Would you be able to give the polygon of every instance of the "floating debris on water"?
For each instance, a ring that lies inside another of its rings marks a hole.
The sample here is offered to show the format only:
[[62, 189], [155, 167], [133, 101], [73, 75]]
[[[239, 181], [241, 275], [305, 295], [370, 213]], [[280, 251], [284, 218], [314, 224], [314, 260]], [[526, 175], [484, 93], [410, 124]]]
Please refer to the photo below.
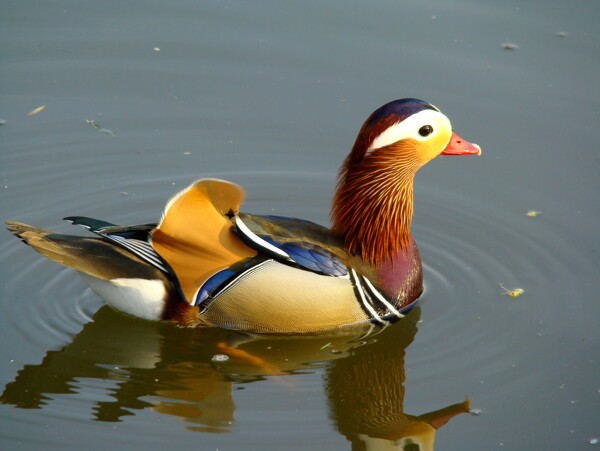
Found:
[[0, 119], [0, 126], [5, 125], [6, 123], [6, 121], [2, 119]]
[[566, 37], [570, 34], [568, 32], [564, 31], [557, 31], [556, 34], [556, 36], [561, 37]]
[[531, 217], [536, 217], [542, 213], [541, 211], [531, 210], [529, 210], [526, 214], [526, 216]]
[[594, 437], [592, 438], [590, 438], [589, 443], [591, 445], [597, 445], [600, 441], [598, 438]]
[[507, 289], [504, 285], [500, 283], [499, 285], [502, 289], [503, 290], [503, 294], [507, 295], [509, 297], [515, 298], [520, 296], [521, 295], [525, 293], [524, 289], [520, 288], [515, 288], [511, 290]]
[[152, 49], [156, 52], [160, 52], [161, 49], [159, 47], [155, 47]]
[[85, 123], [90, 125], [100, 132], [107, 134], [111, 136], [115, 136], [115, 134], [110, 130], [103, 128], [102, 128], [100, 124], [93, 120], [85, 119]]
[[221, 354], [215, 354], [211, 359], [211, 361], [216, 362], [225, 362], [229, 360], [229, 358], [227, 355]]
[[506, 42], [507, 43], [503, 43], [501, 47], [506, 50], [514, 50], [518, 49], [518, 45], [514, 43]]
[[44, 105], [43, 105], [34, 109], [27, 114], [28, 116], [32, 116], [37, 114], [44, 110], [46, 106]]
[[482, 414], [482, 410], [481, 409], [473, 408], [474, 409], [470, 409], [468, 413], [471, 415], [476, 416], [478, 416]]

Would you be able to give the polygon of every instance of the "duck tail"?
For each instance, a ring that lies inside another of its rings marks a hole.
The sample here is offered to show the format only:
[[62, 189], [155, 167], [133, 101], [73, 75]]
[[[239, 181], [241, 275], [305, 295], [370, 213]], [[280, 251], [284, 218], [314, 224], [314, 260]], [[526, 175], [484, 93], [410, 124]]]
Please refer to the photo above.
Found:
[[53, 231], [46, 230], [19, 222], [7, 221], [6, 225], [8, 230], [39, 253], [52, 261], [71, 268], [85, 274], [106, 280], [123, 277], [157, 279], [165, 279], [164, 275], [157, 269], [146, 263], [128, 251], [100, 238], [61, 234]]
[[[197, 326], [202, 324], [202, 319], [198, 317], [198, 308], [190, 305], [184, 301], [174, 283], [167, 275], [157, 268], [142, 260], [136, 255], [108, 241], [101, 238], [61, 234], [18, 222], [7, 221], [6, 226], [9, 231], [40, 254], [55, 262], [73, 269], [89, 277], [83, 277], [93, 290], [116, 308], [136, 316], [148, 319], [164, 319], [175, 322], [183, 326]], [[138, 290], [136, 304], [128, 304], [121, 301], [132, 295], [132, 291]], [[151, 306], [158, 303], [160, 307], [158, 313]], [[133, 285], [127, 286], [127, 279], [134, 280]], [[117, 289], [124, 288], [132, 288], [127, 293]], [[164, 288], [158, 289], [156, 282], [161, 282]], [[145, 281], [150, 284], [140, 285], [139, 281]], [[115, 279], [121, 280], [114, 285]], [[149, 292], [156, 289], [156, 293]], [[116, 298], [120, 302], [115, 303]], [[138, 303], [141, 298], [142, 304]]]
[[56, 240], [52, 239], [52, 235], [57, 236], [61, 236], [53, 232], [23, 223], [12, 221], [6, 221], [7, 230], [26, 244], [30, 246], [39, 253], [51, 260], [66, 266], [73, 266], [68, 263], [69, 259], [68, 257], [69, 253], [68, 249], [63, 244], [59, 244]]

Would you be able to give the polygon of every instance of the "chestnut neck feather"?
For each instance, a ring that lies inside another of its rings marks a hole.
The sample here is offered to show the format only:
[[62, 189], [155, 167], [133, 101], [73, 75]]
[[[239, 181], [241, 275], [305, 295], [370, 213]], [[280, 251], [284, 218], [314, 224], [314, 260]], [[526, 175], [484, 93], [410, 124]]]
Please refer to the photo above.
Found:
[[406, 251], [411, 242], [410, 227], [413, 210], [413, 178], [420, 165], [415, 152], [414, 143], [409, 140], [399, 142], [377, 150], [360, 161], [356, 157], [356, 147], [346, 159], [340, 170], [337, 188], [331, 212], [333, 233], [341, 237], [347, 250], [354, 255], [358, 255], [365, 261], [376, 267], [380, 267], [387, 262], [393, 262], [399, 253]]

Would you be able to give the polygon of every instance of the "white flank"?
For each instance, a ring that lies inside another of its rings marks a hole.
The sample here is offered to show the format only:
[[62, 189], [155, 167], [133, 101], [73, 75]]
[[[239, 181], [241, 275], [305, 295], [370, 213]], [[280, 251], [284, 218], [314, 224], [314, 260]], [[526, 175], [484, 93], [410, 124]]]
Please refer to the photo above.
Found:
[[163, 282], [159, 280], [137, 279], [117, 278], [119, 279], [106, 280], [80, 273], [93, 291], [110, 305], [115, 308], [131, 315], [145, 319], [154, 320], [160, 320], [164, 307], [164, 302], [166, 291]]
[[[440, 112], [432, 110], [424, 110], [410, 116], [404, 120], [390, 126], [374, 139], [371, 145], [367, 151], [367, 155], [376, 149], [384, 147], [404, 139], [414, 139], [418, 141], [424, 141], [434, 136], [440, 130], [444, 129], [451, 130], [451, 125], [449, 120], [445, 115]], [[429, 135], [424, 137], [419, 134], [419, 129], [425, 125], [431, 125], [435, 131]]]

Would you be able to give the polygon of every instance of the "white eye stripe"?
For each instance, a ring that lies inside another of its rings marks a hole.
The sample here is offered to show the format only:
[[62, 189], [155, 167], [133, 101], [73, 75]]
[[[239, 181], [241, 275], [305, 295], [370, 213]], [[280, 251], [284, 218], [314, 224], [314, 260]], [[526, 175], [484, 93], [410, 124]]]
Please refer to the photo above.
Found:
[[[451, 131], [451, 126], [447, 117], [438, 111], [430, 110], [423, 110], [389, 127], [375, 138], [365, 154], [366, 157], [376, 149], [384, 147], [404, 139], [414, 139], [419, 141], [423, 141], [435, 135], [438, 129], [446, 128]], [[419, 129], [425, 125], [431, 125], [434, 131], [430, 134], [424, 137], [418, 133]]]

